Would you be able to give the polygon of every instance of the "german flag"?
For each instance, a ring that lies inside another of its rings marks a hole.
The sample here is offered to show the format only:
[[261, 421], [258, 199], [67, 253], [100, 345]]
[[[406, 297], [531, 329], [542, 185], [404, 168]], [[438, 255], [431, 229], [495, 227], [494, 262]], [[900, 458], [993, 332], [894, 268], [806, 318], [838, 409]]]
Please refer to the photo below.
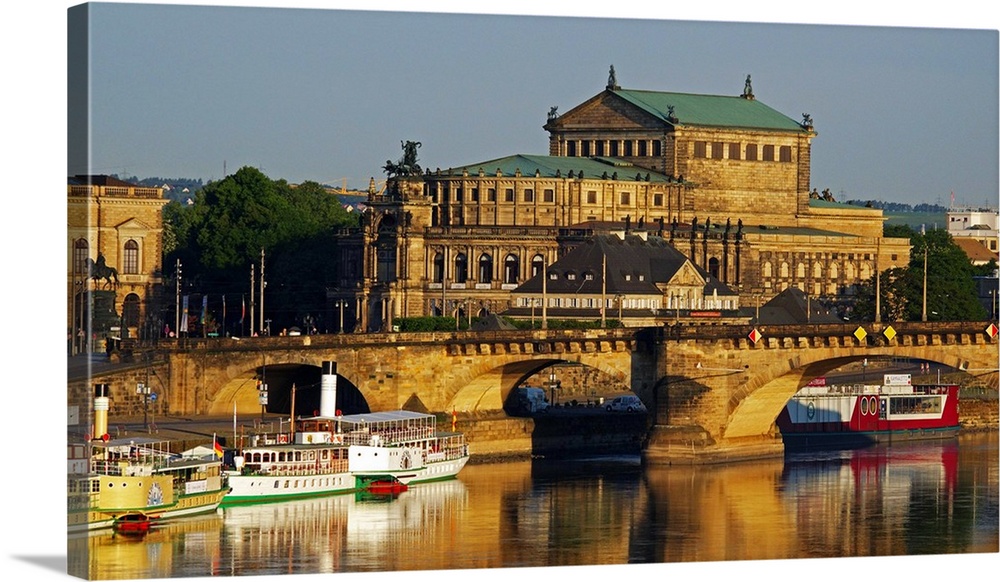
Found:
[[217, 457], [222, 458], [224, 455], [223, 447], [217, 440], [215, 435], [213, 433], [213, 449]]

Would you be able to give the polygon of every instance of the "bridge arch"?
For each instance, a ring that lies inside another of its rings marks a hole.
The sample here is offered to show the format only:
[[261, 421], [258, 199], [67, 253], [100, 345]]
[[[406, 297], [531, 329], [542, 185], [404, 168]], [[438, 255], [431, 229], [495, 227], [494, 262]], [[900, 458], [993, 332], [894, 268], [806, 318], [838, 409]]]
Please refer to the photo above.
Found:
[[500, 362], [490, 362], [472, 369], [468, 378], [460, 378], [456, 381], [446, 410], [469, 411], [500, 410], [513, 390], [533, 376], [546, 369], [561, 363], [576, 363], [596, 369], [616, 380], [628, 384], [630, 375], [616, 366], [596, 361], [588, 361], [584, 358], [569, 358], [552, 355], [540, 355], [529, 357], [512, 357]]
[[[803, 362], [798, 357], [773, 364], [751, 378], [731, 396], [728, 405], [729, 417], [722, 435], [723, 439], [730, 440], [754, 437], [770, 436], [774, 429], [774, 424], [781, 411], [796, 392], [812, 380], [853, 363], [896, 357], [892, 350], [887, 348]], [[952, 359], [929, 353], [922, 357], [912, 357], [908, 359], [935, 364], [939, 367], [962, 370], [945, 361]], [[882, 379], [880, 373], [873, 370], [866, 382], [877, 383]], [[969, 369], [968, 360], [963, 367]]]

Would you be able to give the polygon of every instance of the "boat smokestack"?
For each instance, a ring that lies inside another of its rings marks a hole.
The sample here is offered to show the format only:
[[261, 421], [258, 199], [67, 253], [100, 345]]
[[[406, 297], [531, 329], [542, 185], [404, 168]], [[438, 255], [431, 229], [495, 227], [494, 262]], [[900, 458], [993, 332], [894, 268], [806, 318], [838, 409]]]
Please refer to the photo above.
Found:
[[337, 373], [337, 364], [333, 361], [323, 361], [322, 366], [320, 403], [320, 411], [319, 416], [324, 417], [336, 417], [336, 411]]
[[100, 439], [107, 434], [108, 428], [109, 392], [109, 384], [95, 384], [94, 389], [94, 426], [93, 439]]

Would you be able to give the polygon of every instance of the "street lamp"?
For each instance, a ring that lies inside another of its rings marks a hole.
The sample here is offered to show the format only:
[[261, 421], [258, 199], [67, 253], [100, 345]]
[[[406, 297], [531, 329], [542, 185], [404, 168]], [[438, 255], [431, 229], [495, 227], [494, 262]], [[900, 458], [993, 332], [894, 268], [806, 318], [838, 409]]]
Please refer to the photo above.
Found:
[[339, 309], [339, 322], [338, 333], [343, 333], [344, 329], [344, 308], [346, 304], [346, 300], [340, 299], [334, 300], [334, 306]]

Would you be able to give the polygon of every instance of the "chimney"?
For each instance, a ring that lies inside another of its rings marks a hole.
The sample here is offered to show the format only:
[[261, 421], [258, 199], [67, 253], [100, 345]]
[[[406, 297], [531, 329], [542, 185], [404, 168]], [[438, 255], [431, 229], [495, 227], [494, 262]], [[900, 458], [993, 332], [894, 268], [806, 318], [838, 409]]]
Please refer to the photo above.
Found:
[[109, 390], [109, 384], [95, 384], [94, 389], [94, 430], [92, 438], [96, 440], [101, 439], [108, 433]]
[[336, 362], [332, 361], [323, 361], [322, 366], [321, 384], [320, 405], [320, 411], [319, 416], [330, 418], [337, 416], [336, 403], [337, 379]]

